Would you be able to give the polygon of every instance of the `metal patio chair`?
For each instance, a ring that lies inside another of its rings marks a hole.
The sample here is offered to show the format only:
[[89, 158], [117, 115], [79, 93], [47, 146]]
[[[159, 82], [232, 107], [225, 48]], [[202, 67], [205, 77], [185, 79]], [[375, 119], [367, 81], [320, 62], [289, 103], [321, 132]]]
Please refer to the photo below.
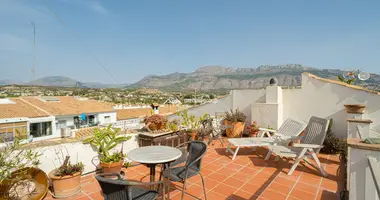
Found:
[[[156, 185], [163, 185], [165, 181], [147, 182], [142, 182], [123, 180], [119, 174], [115, 173], [105, 173], [95, 176], [100, 185], [102, 190], [104, 199], [107, 200], [156, 200], [159, 194], [158, 190], [152, 190], [144, 188], [149, 186]], [[162, 199], [165, 200], [165, 187], [162, 187]], [[117, 180], [109, 178], [111, 176], [116, 176]]]
[[[182, 152], [187, 155], [186, 157], [187, 159], [184, 166], [177, 166], [166, 168], [163, 172], [163, 176], [170, 181], [179, 182], [183, 183], [181, 200], [183, 199], [185, 193], [193, 197], [195, 196], [185, 192], [186, 188], [186, 183], [187, 179], [194, 176], [199, 175], [201, 176], [202, 182], [205, 198], [207, 200], [205, 185], [203, 175], [202, 176], [201, 171], [202, 158], [206, 154], [207, 148], [207, 144], [201, 141], [190, 141], [183, 144], [178, 148], [182, 148], [187, 152]], [[169, 190], [170, 192], [170, 187]]]

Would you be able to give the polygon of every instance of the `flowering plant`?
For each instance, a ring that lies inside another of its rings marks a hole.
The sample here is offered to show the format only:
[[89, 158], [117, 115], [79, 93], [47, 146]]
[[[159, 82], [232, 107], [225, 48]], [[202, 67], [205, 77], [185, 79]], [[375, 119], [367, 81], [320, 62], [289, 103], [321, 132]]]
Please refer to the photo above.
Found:
[[144, 119], [144, 123], [146, 124], [150, 123], [157, 124], [166, 124], [168, 122], [167, 118], [161, 115], [156, 114], [154, 115], [145, 117]]
[[259, 127], [258, 125], [255, 121], [253, 122], [247, 127], [247, 131], [249, 135], [256, 136], [260, 130], [259, 131]]

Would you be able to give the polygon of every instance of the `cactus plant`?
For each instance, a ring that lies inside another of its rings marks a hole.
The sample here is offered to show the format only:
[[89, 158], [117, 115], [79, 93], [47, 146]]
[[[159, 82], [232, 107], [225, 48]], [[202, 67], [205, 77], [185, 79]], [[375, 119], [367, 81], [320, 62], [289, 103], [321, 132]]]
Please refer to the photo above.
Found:
[[[111, 124], [107, 127], [102, 129], [97, 128], [94, 130], [94, 134], [92, 137], [88, 138], [83, 141], [84, 144], [91, 144], [92, 146], [97, 148], [98, 154], [101, 162], [110, 163], [108, 162], [113, 162], [115, 157], [119, 158], [123, 158], [122, 152], [116, 152], [112, 154], [111, 151], [114, 148], [119, 144], [123, 142], [127, 141], [132, 137], [130, 136], [122, 136], [118, 135], [120, 129], [116, 128], [116, 129], [111, 128]], [[114, 155], [117, 154], [119, 155]]]

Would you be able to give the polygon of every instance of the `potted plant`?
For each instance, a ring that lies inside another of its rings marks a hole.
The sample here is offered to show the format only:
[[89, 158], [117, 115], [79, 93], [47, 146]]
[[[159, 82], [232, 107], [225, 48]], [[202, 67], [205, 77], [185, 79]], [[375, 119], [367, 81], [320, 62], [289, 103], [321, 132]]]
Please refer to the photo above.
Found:
[[227, 137], [232, 138], [236, 137], [240, 137], [244, 129], [246, 118], [246, 116], [242, 112], [237, 109], [236, 108], [235, 113], [231, 108], [231, 111], [225, 113], [224, 124], [228, 126], [230, 126], [233, 128], [228, 127], [227, 129], [226, 127], [226, 133]]
[[69, 197], [74, 195], [80, 192], [81, 190], [80, 184], [81, 176], [82, 173], [84, 169], [84, 166], [82, 162], [79, 162], [75, 164], [71, 164], [69, 160], [71, 156], [66, 156], [66, 157], [63, 163], [60, 167], [53, 170], [49, 173], [49, 177], [52, 182], [53, 190], [53, 196], [57, 198], [64, 197]]
[[252, 122], [248, 127], [247, 125], [247, 130], [248, 134], [252, 137], [256, 137], [260, 131], [258, 124], [254, 121], [255, 122]]
[[167, 124], [167, 129], [168, 129], [173, 132], [177, 132], [179, 130], [179, 126], [180, 124], [179, 120], [175, 119], [176, 120], [173, 120], [168, 123]]
[[48, 179], [46, 173], [36, 167], [40, 164], [39, 157], [41, 154], [31, 149], [25, 149], [20, 142], [19, 138], [15, 138], [13, 142], [7, 143], [4, 139], [0, 137], [0, 143], [2, 143], [6, 146], [0, 149], [0, 199], [43, 199], [47, 192], [48, 188]]
[[168, 121], [166, 117], [162, 116], [163, 115], [153, 114], [155, 115], [148, 116], [144, 118], [144, 122], [146, 126], [150, 130], [152, 131], [161, 130], [165, 129]]
[[202, 115], [204, 116], [197, 117], [193, 115], [189, 115], [187, 110], [181, 111], [178, 115], [182, 117], [182, 126], [186, 127], [185, 128], [185, 130], [190, 136], [192, 141], [197, 139], [197, 133], [201, 123], [201, 121], [210, 116], [207, 114]]
[[364, 114], [364, 110], [366, 106], [367, 105], [361, 104], [348, 104], [344, 105], [346, 109], [347, 113], [358, 114]]
[[124, 160], [125, 155], [123, 154], [122, 150], [118, 152], [112, 151], [117, 145], [129, 140], [132, 137], [122, 136], [118, 135], [120, 129], [113, 129], [110, 124], [107, 128], [100, 129], [96, 128], [92, 137], [88, 138], [83, 141], [84, 144], [90, 144], [97, 150], [100, 162], [99, 164], [102, 168], [104, 173], [120, 173]]

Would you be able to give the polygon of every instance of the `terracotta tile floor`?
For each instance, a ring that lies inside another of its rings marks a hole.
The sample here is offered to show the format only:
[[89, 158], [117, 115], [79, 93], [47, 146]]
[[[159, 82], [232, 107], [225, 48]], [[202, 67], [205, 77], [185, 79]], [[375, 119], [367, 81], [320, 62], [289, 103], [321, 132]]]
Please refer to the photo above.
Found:
[[[279, 200], [283, 199], [294, 200], [315, 200], [319, 199], [328, 200], [334, 200], [339, 199], [339, 193], [343, 187], [343, 174], [344, 169], [337, 155], [326, 155], [320, 154], [319, 158], [322, 163], [324, 168], [329, 175], [324, 179], [317, 170], [306, 163], [298, 166], [292, 175], [288, 177], [287, 173], [292, 164], [292, 161], [282, 160], [275, 162], [273, 158], [268, 161], [264, 161], [264, 157], [266, 153], [266, 148], [257, 148], [256, 152], [252, 152], [250, 148], [244, 148], [240, 150], [238, 155], [234, 161], [231, 160], [231, 155], [225, 153], [225, 147], [221, 147], [217, 140], [214, 146], [210, 146], [202, 164], [202, 174], [204, 175], [208, 200], [250, 200], [254, 199], [267, 200]], [[94, 177], [96, 175], [93, 174], [82, 177], [82, 192], [76, 196], [70, 198], [71, 200], [78, 199], [83, 199], [92, 200], [103, 199], [100, 187]], [[141, 165], [134, 167], [128, 168], [126, 178], [134, 180], [145, 181], [149, 181], [149, 169]], [[193, 195], [204, 199], [202, 189], [202, 183], [200, 177], [197, 176], [189, 179], [188, 186], [186, 191]], [[171, 199], [175, 200], [180, 199], [181, 195], [179, 191], [173, 188], [171, 192]], [[189, 196], [185, 194], [185, 199], [194, 199]], [[49, 194], [45, 199], [53, 199]], [[175, 183], [175, 185], [181, 186], [181, 184]], [[157, 171], [161, 170], [157, 166]]]

